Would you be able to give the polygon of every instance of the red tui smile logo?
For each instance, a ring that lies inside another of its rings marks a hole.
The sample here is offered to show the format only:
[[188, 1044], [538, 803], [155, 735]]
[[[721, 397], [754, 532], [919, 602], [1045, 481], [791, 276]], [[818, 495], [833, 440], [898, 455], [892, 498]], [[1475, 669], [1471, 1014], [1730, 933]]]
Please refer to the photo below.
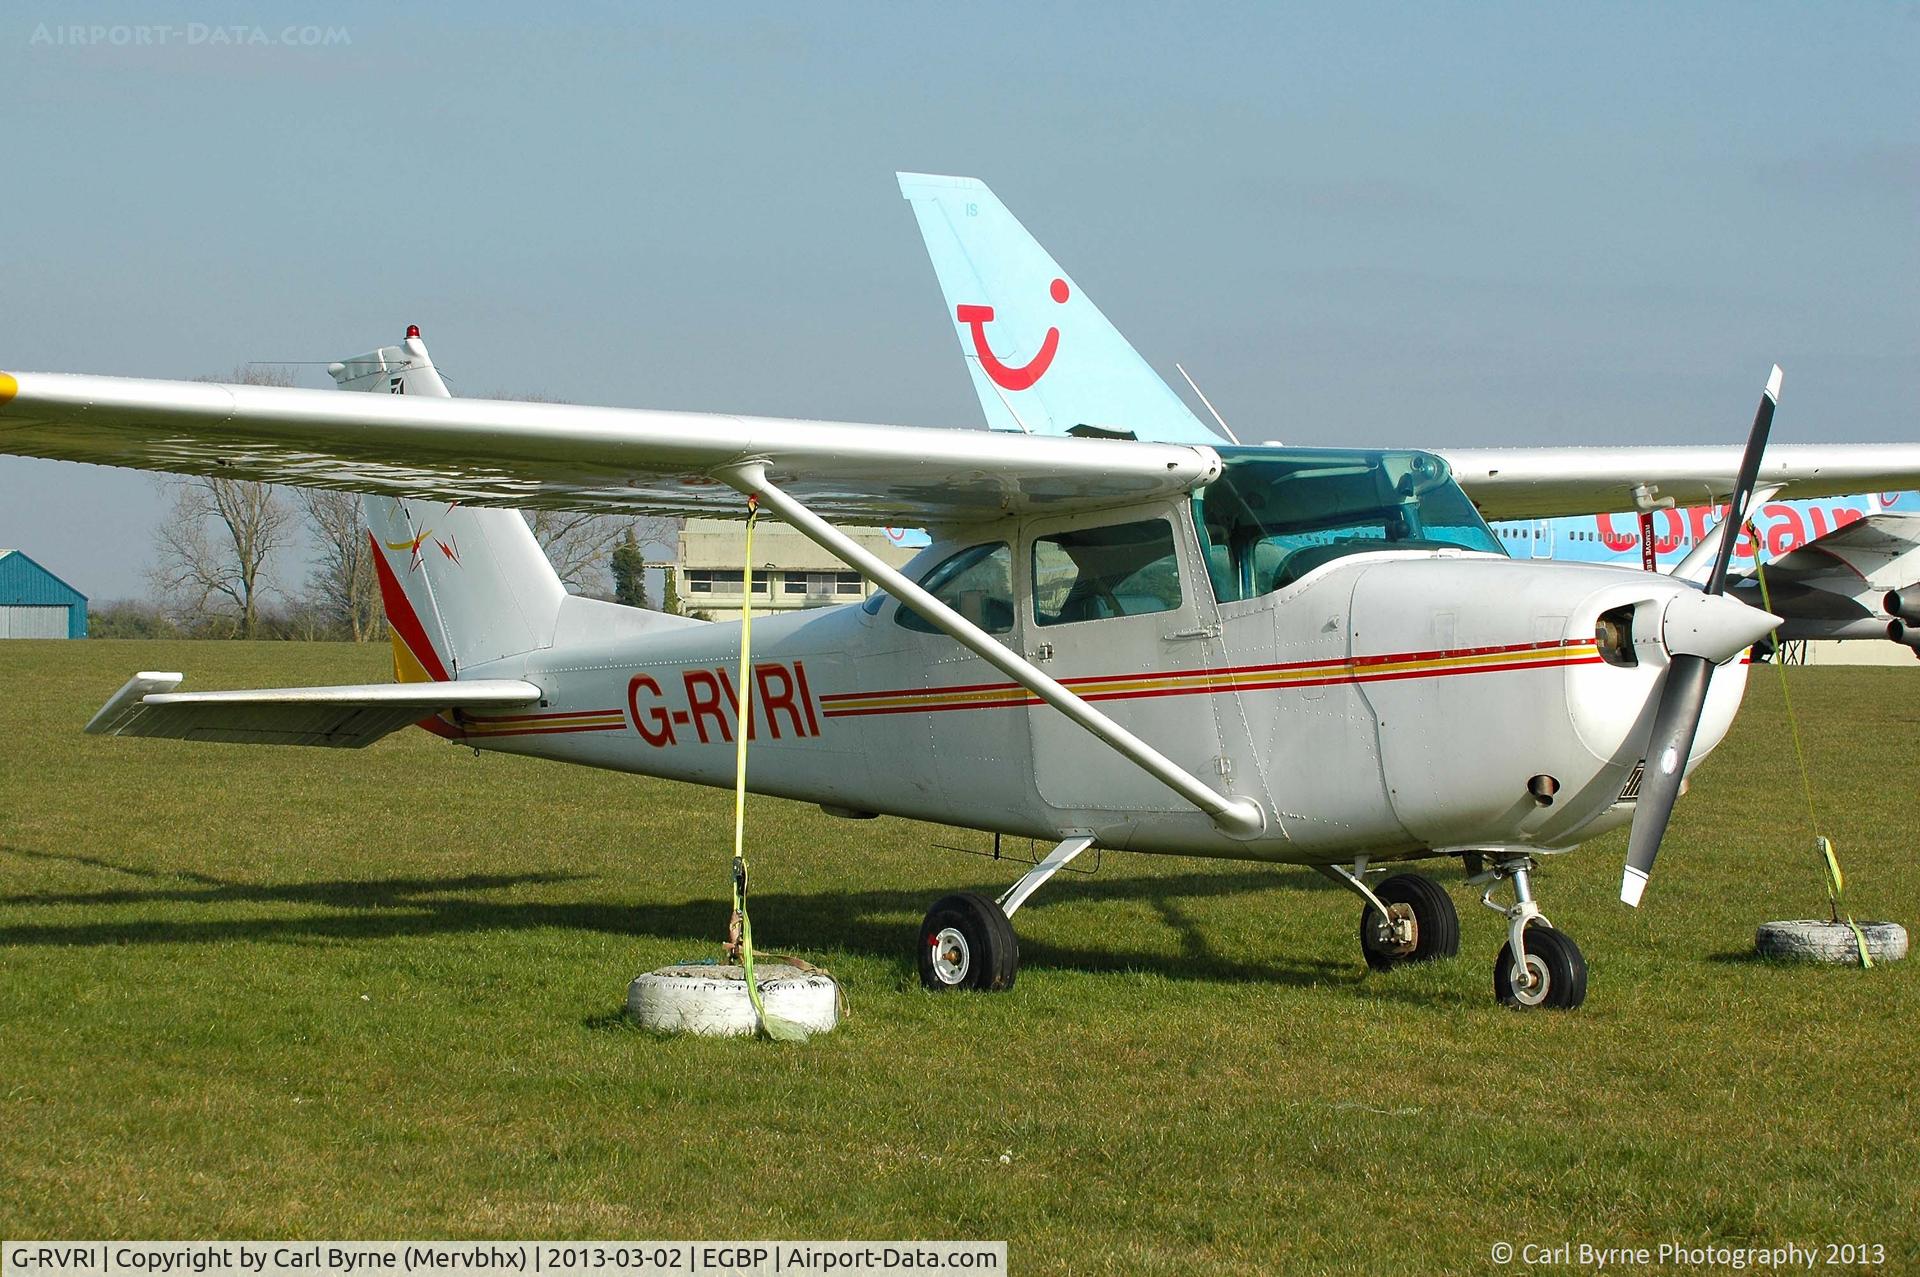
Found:
[[[1049, 368], [1057, 350], [1060, 335], [1057, 327], [1049, 327], [1035, 356], [1026, 365], [1014, 366], [1003, 363], [991, 352], [983, 326], [996, 316], [993, 306], [963, 305], [956, 306], [956, 318], [969, 326], [974, 350], [982, 366], [995, 384], [1007, 390], [1019, 391], [1032, 387]], [[1064, 304], [1069, 298], [1069, 287], [1064, 279], [1055, 278], [1050, 285], [1050, 294], [1055, 303]]]

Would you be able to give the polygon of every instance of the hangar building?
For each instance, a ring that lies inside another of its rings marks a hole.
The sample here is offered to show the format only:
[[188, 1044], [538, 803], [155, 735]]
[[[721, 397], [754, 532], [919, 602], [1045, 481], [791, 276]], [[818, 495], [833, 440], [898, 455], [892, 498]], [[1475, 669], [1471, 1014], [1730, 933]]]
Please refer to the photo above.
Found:
[[0, 639], [17, 638], [79, 639], [87, 636], [87, 598], [22, 552], [0, 548]]
[[[753, 605], [756, 614], [861, 601], [872, 592], [863, 578], [796, 530], [774, 520], [764, 520], [754, 533]], [[733, 520], [689, 518], [682, 524], [676, 566], [681, 610], [701, 613], [714, 620], [738, 620], [745, 599], [744, 522]], [[884, 530], [873, 528], [851, 528], [847, 535], [892, 565], [899, 566], [913, 558], [917, 551], [899, 546]]]

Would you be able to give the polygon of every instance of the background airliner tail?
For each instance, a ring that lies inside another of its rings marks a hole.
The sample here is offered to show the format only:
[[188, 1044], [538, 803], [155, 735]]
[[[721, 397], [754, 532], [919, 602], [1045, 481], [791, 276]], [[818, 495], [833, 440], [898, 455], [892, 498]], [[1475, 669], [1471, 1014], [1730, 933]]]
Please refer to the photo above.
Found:
[[[433, 500], [406, 500], [370, 495], [363, 498], [384, 606], [392, 630], [396, 678], [401, 682], [447, 681], [478, 665], [551, 646], [567, 594], [522, 515], [514, 510], [474, 508]], [[403, 342], [329, 366], [341, 389], [445, 398], [450, 396], [415, 329]]]
[[973, 178], [899, 173], [900, 190], [911, 205], [930, 256], [976, 392], [990, 428], [1060, 436], [1083, 424], [1155, 441], [1216, 444], [1225, 440], [1201, 422], [984, 183]]

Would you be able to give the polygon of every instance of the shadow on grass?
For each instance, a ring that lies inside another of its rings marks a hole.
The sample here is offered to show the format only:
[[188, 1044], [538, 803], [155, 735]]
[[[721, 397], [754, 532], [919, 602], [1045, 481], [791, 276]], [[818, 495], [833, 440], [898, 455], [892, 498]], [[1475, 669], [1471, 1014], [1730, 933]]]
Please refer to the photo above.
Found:
[[[65, 947], [378, 940], [435, 935], [555, 929], [711, 943], [724, 931], [726, 904], [718, 899], [627, 905], [587, 900], [486, 899], [489, 892], [578, 881], [581, 875], [545, 873], [354, 879], [285, 883], [244, 883], [126, 868], [97, 858], [2, 846], [7, 855], [84, 864], [146, 879], [175, 878], [186, 886], [130, 887], [83, 893], [17, 894], [0, 897], [0, 904], [15, 909], [85, 906], [185, 906], [134, 920], [0, 925], [0, 945]], [[1097, 948], [1029, 938], [1022, 941], [1023, 960], [1032, 965], [1096, 972], [1135, 971], [1181, 979], [1309, 985], [1353, 979], [1356, 964], [1216, 951], [1181, 901], [1305, 888], [1314, 875], [1261, 870], [1079, 879], [1052, 904], [1148, 900], [1177, 937], [1179, 954], [1142, 951], [1110, 933]], [[856, 892], [756, 893], [753, 905], [781, 924], [762, 946], [777, 950], [799, 934], [811, 948], [889, 958], [908, 977], [912, 976], [914, 926], [931, 901], [916, 892], [873, 890]], [[237, 903], [301, 906], [304, 910], [277, 917], [207, 917], [203, 908]]]

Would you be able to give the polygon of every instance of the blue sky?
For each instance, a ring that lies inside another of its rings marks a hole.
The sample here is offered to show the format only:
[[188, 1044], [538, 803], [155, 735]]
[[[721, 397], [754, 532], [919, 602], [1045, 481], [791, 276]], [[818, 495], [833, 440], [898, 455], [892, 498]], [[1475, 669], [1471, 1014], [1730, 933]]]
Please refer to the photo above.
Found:
[[[984, 177], [1168, 378], [1182, 359], [1241, 434], [1303, 443], [1455, 444], [1738, 441], [1770, 361], [1788, 369], [1776, 440], [1920, 440], [1912, 402], [1920, 379], [1920, 6], [1906, 5], [972, 5], [582, 4], [555, 18], [522, 5], [12, 6], [0, 24], [0, 112], [8, 137], [7, 284], [0, 314], [0, 367], [169, 377], [225, 373], [244, 361], [309, 361], [302, 378], [419, 323], [457, 393], [534, 392], [586, 402], [933, 424], [976, 424], [975, 406], [895, 169]], [[97, 599], [139, 594], [162, 497], [148, 476], [0, 458], [0, 545], [20, 547]], [[63, 30], [121, 24], [169, 28], [167, 43], [138, 46]], [[284, 47], [281, 32], [300, 23], [345, 31], [345, 43]], [[269, 46], [214, 38], [226, 24], [260, 28]]]

